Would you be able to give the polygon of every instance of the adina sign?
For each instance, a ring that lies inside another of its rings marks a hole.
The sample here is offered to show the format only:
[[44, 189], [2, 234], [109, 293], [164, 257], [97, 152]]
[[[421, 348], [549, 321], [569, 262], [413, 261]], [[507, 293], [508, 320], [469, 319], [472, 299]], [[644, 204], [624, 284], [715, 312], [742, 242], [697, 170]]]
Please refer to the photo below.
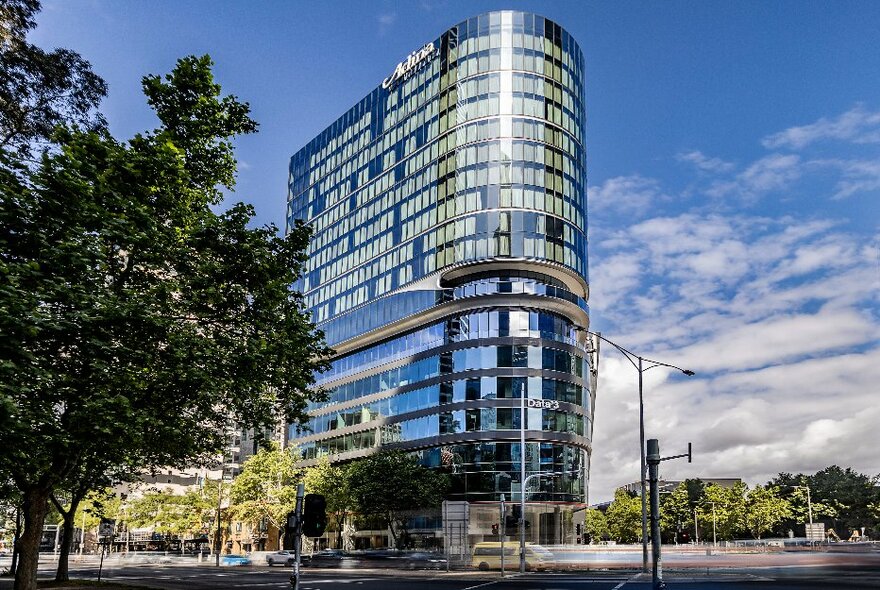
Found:
[[410, 77], [425, 64], [438, 54], [432, 41], [420, 49], [411, 53], [406, 60], [398, 63], [393, 73], [383, 81], [382, 85], [383, 89], [389, 89], [397, 83]]

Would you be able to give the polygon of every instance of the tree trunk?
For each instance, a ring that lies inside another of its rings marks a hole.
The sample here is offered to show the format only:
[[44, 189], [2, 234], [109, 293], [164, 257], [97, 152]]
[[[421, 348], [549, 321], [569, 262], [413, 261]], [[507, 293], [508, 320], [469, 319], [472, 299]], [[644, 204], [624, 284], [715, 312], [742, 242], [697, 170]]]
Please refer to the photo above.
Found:
[[37, 573], [39, 554], [39, 550], [43, 527], [48, 508], [50, 492], [49, 488], [41, 488], [33, 487], [24, 492], [22, 509], [24, 518], [24, 530], [19, 539], [18, 545], [19, 551], [19, 562], [17, 566], [13, 590], [37, 590]]
[[392, 539], [392, 544], [394, 548], [397, 548], [397, 535], [394, 529], [394, 521], [393, 516], [389, 515], [386, 520], [387, 522], [387, 527], [391, 535]]
[[337, 549], [343, 549], [343, 535], [345, 523], [345, 518], [346, 512], [337, 513], [336, 517], [337, 533]]
[[73, 497], [70, 507], [66, 512], [62, 508], [58, 508], [63, 518], [63, 528], [61, 542], [55, 580], [58, 582], [64, 582], [69, 580], [69, 556], [74, 534], [74, 520], [80, 499]]
[[14, 577], [15, 575], [18, 561], [19, 551], [19, 539], [21, 528], [21, 506], [16, 504], [15, 521], [15, 527], [13, 541], [13, 550], [10, 568], [8, 575]]

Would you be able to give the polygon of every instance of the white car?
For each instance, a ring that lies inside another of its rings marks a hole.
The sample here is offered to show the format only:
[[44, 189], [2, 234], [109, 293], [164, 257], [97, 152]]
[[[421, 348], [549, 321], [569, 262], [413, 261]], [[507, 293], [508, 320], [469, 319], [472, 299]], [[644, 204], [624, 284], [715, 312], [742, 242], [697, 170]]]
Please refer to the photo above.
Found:
[[293, 566], [295, 559], [295, 553], [292, 551], [283, 550], [267, 554], [266, 561], [269, 566], [272, 566], [277, 564], [289, 566]]

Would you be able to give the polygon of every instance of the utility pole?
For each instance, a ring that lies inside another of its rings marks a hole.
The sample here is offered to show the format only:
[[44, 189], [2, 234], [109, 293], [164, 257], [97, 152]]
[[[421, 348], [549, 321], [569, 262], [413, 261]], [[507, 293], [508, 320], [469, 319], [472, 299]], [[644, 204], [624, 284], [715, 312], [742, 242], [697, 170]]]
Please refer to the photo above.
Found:
[[297, 493], [294, 513], [295, 515], [295, 525], [293, 529], [295, 558], [294, 563], [294, 572], [290, 578], [290, 582], [292, 590], [300, 590], [300, 573], [301, 545], [303, 525], [303, 514], [304, 484], [300, 482], [297, 486]]
[[503, 579], [505, 576], [505, 553], [504, 542], [506, 529], [505, 528], [506, 517], [505, 504], [505, 495], [501, 493], [500, 506], [500, 521], [499, 528], [501, 548], [501, 575]]
[[717, 547], [716, 524], [716, 513], [715, 502], [709, 502], [712, 506], [713, 528], [713, 547]]
[[526, 456], [525, 433], [526, 424], [525, 399], [525, 383], [521, 386], [520, 438], [521, 460], [521, 483], [520, 516], [519, 524], [520, 544], [519, 569], [520, 574], [524, 574], [526, 569], [525, 546], [525, 501], [526, 479]]
[[688, 457], [688, 462], [692, 462], [692, 448], [689, 442], [688, 447], [688, 453], [664, 458], [660, 457], [659, 443], [657, 439], [648, 439], [647, 444], [647, 455], [646, 460], [649, 471], [651, 506], [651, 537], [653, 562], [652, 567], [652, 590], [665, 590], [666, 586], [662, 579], [661, 539], [660, 534], [660, 519], [658, 474], [660, 462], [677, 458]]
[[222, 490], [223, 476], [223, 471], [221, 468], [221, 474], [218, 480], [218, 493], [217, 516], [217, 524], [215, 544], [216, 553], [215, 558], [215, 564], [218, 568], [220, 565], [220, 554], [222, 546], [221, 529]]

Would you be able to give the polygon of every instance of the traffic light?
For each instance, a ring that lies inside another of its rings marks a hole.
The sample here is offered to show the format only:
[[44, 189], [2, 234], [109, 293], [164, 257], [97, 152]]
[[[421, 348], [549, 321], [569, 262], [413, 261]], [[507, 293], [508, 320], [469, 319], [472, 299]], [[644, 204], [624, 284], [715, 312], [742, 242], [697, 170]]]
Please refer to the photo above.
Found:
[[291, 511], [287, 514], [284, 529], [284, 536], [282, 549], [289, 551], [294, 550], [294, 545], [297, 527], [297, 516], [295, 511]]
[[492, 524], [492, 535], [493, 535], [497, 536], [499, 532], [499, 525], [497, 524]]
[[505, 515], [505, 536], [513, 536], [518, 535], [518, 520], [516, 516], [512, 515]]
[[308, 537], [319, 537], [323, 535], [327, 527], [326, 502], [324, 495], [314, 494], [307, 494], [304, 499], [303, 511], [302, 534]]

